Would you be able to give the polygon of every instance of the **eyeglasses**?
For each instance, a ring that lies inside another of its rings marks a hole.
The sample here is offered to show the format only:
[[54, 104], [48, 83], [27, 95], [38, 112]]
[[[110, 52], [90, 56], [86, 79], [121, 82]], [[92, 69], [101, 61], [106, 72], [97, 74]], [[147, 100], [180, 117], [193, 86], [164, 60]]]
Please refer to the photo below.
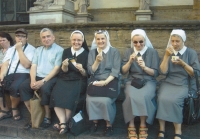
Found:
[[135, 41], [132, 43], [136, 44], [140, 43], [141, 44], [145, 42], [143, 41]]
[[18, 38], [26, 38], [26, 36], [24, 35], [14, 35]]

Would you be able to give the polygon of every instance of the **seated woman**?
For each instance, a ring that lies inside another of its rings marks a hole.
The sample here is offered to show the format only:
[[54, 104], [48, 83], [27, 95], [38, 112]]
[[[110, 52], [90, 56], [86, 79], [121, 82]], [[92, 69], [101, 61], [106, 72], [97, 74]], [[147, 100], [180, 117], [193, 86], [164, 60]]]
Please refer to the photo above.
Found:
[[[99, 80], [94, 85], [96, 90], [99, 86], [104, 87], [109, 83], [112, 82], [116, 77], [117, 79], [120, 71], [120, 55], [119, 51], [111, 46], [109, 38], [109, 35], [107, 31], [100, 30], [96, 32], [95, 33], [94, 41], [95, 46], [91, 48], [97, 47], [98, 48], [92, 50], [89, 52], [88, 61], [88, 72], [89, 74], [94, 76], [95, 79]], [[113, 134], [112, 124], [113, 124], [116, 113], [116, 111], [115, 102], [116, 98], [104, 97], [99, 97], [91, 96], [87, 95], [86, 102], [86, 108], [89, 116], [89, 120], [93, 120], [93, 125], [91, 128], [91, 132], [93, 132], [97, 131], [98, 124], [98, 120], [103, 118], [106, 122], [106, 128], [103, 134], [103, 135], [108, 136]], [[112, 89], [111, 91], [107, 92], [108, 93], [112, 93]]]
[[[14, 45], [14, 42], [12, 38], [9, 34], [4, 32], [0, 32], [0, 48], [1, 46], [0, 53], [0, 71], [1, 73], [1, 68], [3, 59], [6, 54], [7, 50], [12, 46]], [[10, 111], [8, 111], [8, 107], [6, 104], [4, 108], [3, 103], [0, 103], [0, 120], [4, 120], [3, 119], [12, 117], [12, 115]], [[3, 97], [1, 92], [0, 95], [0, 102], [3, 102]]]
[[185, 46], [184, 43], [186, 40], [186, 35], [184, 31], [184, 30], [179, 29], [181, 30], [173, 30], [171, 33], [167, 47], [166, 51], [165, 52], [163, 60], [161, 63], [160, 68], [161, 73], [166, 74], [166, 78], [165, 79], [161, 84], [158, 91], [158, 98], [157, 100], [158, 104], [158, 108], [156, 117], [159, 121], [160, 129], [157, 139], [164, 139], [165, 137], [165, 121], [172, 122], [173, 122], [175, 128], [175, 132], [174, 139], [181, 139], [181, 133], [182, 135], [181, 126], [183, 119], [183, 113], [184, 99], [188, 97], [188, 77], [190, 76], [194, 76], [194, 70], [198, 70], [199, 72], [200, 67], [197, 54], [194, 50]]
[[[124, 74], [128, 73], [128, 81], [126, 82], [125, 91], [125, 99], [122, 105], [123, 105], [123, 111], [125, 122], [126, 123], [130, 122], [129, 123], [128, 130], [128, 137], [131, 139], [137, 139], [138, 137], [137, 133], [136, 132], [136, 128], [134, 122], [135, 117], [137, 116], [141, 117], [140, 118], [139, 139], [146, 139], [148, 135], [147, 133], [148, 127], [147, 129], [146, 123], [151, 124], [153, 123], [155, 112], [156, 112], [155, 99], [156, 93], [155, 95], [156, 89], [156, 77], [158, 76], [159, 70], [159, 57], [157, 52], [153, 47], [146, 34], [144, 30], [140, 29], [137, 29], [132, 31], [131, 36], [131, 48], [129, 48], [125, 51], [124, 56], [122, 60], [122, 74]], [[145, 84], [142, 88], [138, 88], [133, 85], [131, 83], [134, 78], [144, 79], [145, 83]]]
[[78, 96], [86, 92], [87, 82], [87, 64], [88, 52], [89, 50], [85, 41], [84, 36], [82, 32], [78, 30], [76, 30], [71, 34], [70, 38], [71, 42], [71, 47], [64, 50], [62, 58], [62, 66], [56, 83], [52, 91], [51, 98], [51, 106], [53, 106], [60, 123], [54, 125], [54, 129], [60, 130], [59, 134], [63, 134], [67, 132], [68, 128], [68, 121], [71, 116], [72, 112], [75, 108], [75, 101], [79, 100]]

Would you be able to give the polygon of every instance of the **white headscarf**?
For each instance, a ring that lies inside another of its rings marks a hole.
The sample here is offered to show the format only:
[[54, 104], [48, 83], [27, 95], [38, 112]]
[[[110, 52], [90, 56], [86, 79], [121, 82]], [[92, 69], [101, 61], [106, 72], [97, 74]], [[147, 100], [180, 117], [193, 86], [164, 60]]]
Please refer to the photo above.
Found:
[[[175, 34], [175, 35], [179, 35], [182, 39], [184, 43], [186, 40], [186, 35], [184, 30], [180, 29], [174, 29], [174, 31], [173, 29], [170, 35], [170, 36], [167, 47], [172, 46], [171, 41], [171, 36]], [[183, 43], [183, 45], [184, 45], [184, 44]]]
[[72, 36], [74, 33], [80, 33], [82, 35], [83, 39], [84, 42], [84, 35], [81, 31], [77, 30], [76, 30], [72, 32], [70, 36], [70, 41]]
[[133, 41], [132, 43], [132, 38], [136, 35], [140, 35], [144, 37], [145, 42], [145, 46], [148, 47], [153, 48], [153, 46], [149, 39], [148, 38], [144, 30], [140, 29], [136, 29], [132, 31], [131, 36], [131, 48], [135, 47], [134, 46]]
[[107, 46], [105, 47], [109, 46], [107, 47], [112, 47], [110, 43], [110, 39], [109, 34], [107, 31], [108, 30], [97, 30], [99, 31], [95, 32], [93, 41], [91, 46], [91, 50], [94, 49], [98, 48], [97, 47], [96, 39], [95, 38], [97, 34], [104, 34], [106, 36], [107, 40]]

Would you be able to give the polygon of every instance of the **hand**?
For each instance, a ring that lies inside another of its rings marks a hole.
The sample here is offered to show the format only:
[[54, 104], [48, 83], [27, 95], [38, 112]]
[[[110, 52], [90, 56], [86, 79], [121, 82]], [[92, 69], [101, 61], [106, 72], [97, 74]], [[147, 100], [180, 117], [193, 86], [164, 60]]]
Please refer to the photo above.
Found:
[[144, 63], [143, 59], [139, 60], [137, 62], [139, 66], [143, 69], [145, 68], [145, 61]]
[[43, 84], [44, 84], [42, 80], [38, 80], [40, 81], [35, 81], [37, 82], [33, 83], [33, 90], [39, 90]]
[[96, 61], [99, 63], [103, 60], [103, 56], [99, 53], [96, 57]]
[[37, 90], [36, 87], [36, 83], [35, 85], [36, 81], [35, 80], [33, 81], [31, 81], [30, 85], [31, 89], [36, 90]]
[[173, 54], [174, 52], [173, 46], [171, 46], [167, 48], [166, 49], [165, 55], [169, 56]]
[[16, 50], [22, 50], [23, 43], [20, 41], [21, 42], [17, 42], [15, 46]]
[[128, 62], [131, 63], [137, 58], [137, 56], [134, 52], [133, 54], [131, 54]]
[[99, 86], [104, 86], [105, 85], [105, 81], [96, 81], [92, 83], [94, 84], [92, 85]]
[[171, 60], [173, 64], [180, 65], [180, 66], [184, 65], [184, 61], [182, 59], [178, 58], [177, 60]]
[[69, 59], [68, 58], [66, 59], [62, 62], [63, 65], [67, 67], [69, 64]]
[[80, 71], [81, 70], [83, 70], [82, 64], [76, 63], [75, 67]]
[[3, 83], [4, 76], [0, 76], [0, 86], [2, 86], [2, 81]]

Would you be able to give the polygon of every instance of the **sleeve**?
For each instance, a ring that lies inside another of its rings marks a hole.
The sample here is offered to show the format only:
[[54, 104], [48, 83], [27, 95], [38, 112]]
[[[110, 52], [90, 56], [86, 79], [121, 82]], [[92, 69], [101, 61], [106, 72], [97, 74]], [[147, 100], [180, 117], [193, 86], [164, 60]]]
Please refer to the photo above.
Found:
[[55, 63], [55, 66], [61, 66], [62, 61], [63, 49], [61, 49], [61, 50], [57, 52]]
[[120, 68], [121, 60], [119, 51], [116, 49], [115, 50], [113, 56], [113, 67], [112, 67], [110, 75], [114, 76], [114, 77], [118, 78], [120, 72]]
[[32, 64], [34, 64], [38, 65], [38, 57], [39, 49], [41, 48], [37, 48], [34, 53], [32, 61]]
[[88, 62], [87, 66], [88, 74], [90, 75], [94, 74], [93, 70], [92, 69], [92, 65], [93, 65], [95, 60], [94, 53], [96, 51], [93, 51], [97, 49], [94, 49], [90, 51], [88, 57]]
[[159, 74], [159, 67], [160, 61], [159, 57], [158, 52], [154, 49], [152, 60], [151, 67], [154, 71], [154, 77], [156, 78]]
[[198, 55], [197, 55], [196, 51], [191, 51], [190, 55], [189, 56], [189, 64], [200, 76], [200, 64], [198, 59]]
[[[6, 53], [5, 57], [4, 57], [2, 62], [4, 63], [6, 61], [11, 59], [13, 55], [14, 51], [14, 49], [10, 48], [9, 48]], [[14, 47], [14, 46], [13, 45], [13, 47]]]
[[26, 47], [24, 54], [25, 52], [26, 57], [30, 60], [28, 61], [32, 61], [34, 56], [35, 48], [32, 46], [28, 46], [31, 47], [27, 49]]
[[129, 49], [126, 49], [123, 55], [121, 66], [124, 66], [129, 60], [130, 55], [128, 53]]

